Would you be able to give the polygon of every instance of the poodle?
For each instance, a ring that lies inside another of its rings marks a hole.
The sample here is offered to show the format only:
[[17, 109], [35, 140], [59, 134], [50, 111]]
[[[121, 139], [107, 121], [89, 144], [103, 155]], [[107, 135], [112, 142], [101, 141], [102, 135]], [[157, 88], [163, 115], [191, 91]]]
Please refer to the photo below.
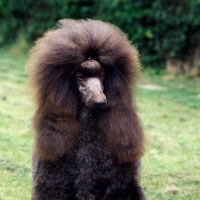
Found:
[[144, 151], [144, 136], [141, 124], [136, 112], [135, 104], [132, 98], [132, 91], [138, 77], [139, 60], [137, 51], [131, 44], [124, 33], [116, 27], [108, 23], [96, 20], [77, 20], [63, 19], [58, 22], [56, 28], [50, 30], [40, 39], [36, 43], [32, 50], [27, 66], [31, 89], [36, 106], [36, 110], [33, 122], [36, 134], [32, 160], [32, 175], [33, 179], [32, 200], [142, 200], [146, 199], [140, 184], [140, 161]]

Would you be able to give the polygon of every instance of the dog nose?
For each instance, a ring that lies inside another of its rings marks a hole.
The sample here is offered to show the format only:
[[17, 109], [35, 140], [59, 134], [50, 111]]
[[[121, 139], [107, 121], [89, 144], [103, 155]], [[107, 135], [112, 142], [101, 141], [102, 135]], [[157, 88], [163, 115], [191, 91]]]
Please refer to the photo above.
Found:
[[98, 100], [94, 100], [94, 107], [97, 108], [101, 108], [105, 106], [106, 102], [106, 100], [102, 99], [96, 99]]

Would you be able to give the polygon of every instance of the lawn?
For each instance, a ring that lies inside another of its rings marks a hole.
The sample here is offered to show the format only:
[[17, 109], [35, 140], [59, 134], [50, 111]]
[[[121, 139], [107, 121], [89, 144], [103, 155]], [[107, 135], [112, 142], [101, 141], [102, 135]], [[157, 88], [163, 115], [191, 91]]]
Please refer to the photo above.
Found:
[[[200, 199], [200, 96], [200, 79], [196, 79], [180, 77], [175, 78], [164, 75], [150, 75], [150, 72], [144, 72], [144, 79], [138, 86], [137, 95], [138, 111], [144, 126], [145, 133], [147, 137], [147, 142], [146, 153], [143, 159], [142, 174], [142, 184], [148, 200], [196, 200]], [[17, 54], [4, 50], [0, 50], [0, 181], [0, 200], [25, 200], [30, 199], [31, 187], [31, 152], [33, 141], [33, 132], [31, 126], [31, 120], [34, 109], [28, 94], [26, 84], [27, 78], [24, 73], [24, 65], [28, 56], [19, 53]]]

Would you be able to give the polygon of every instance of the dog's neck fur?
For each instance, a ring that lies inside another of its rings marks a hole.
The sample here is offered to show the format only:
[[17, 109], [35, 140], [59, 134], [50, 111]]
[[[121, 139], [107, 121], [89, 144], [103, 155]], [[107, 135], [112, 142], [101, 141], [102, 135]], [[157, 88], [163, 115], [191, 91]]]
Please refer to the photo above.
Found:
[[100, 136], [97, 123], [97, 115], [99, 114], [90, 109], [84, 106], [83, 106], [81, 110], [79, 115], [79, 119], [81, 127], [80, 136], [79, 135], [79, 140], [82, 144], [82, 142], [86, 142], [86, 143], [94, 139], [100, 139], [101, 136]]
[[80, 112], [80, 114], [79, 119], [81, 124], [81, 128], [86, 129], [92, 129], [93, 131], [94, 127], [94, 121], [97, 121], [95, 120], [96, 116], [95, 118], [94, 114], [91, 109], [87, 108], [88, 107], [83, 106]]

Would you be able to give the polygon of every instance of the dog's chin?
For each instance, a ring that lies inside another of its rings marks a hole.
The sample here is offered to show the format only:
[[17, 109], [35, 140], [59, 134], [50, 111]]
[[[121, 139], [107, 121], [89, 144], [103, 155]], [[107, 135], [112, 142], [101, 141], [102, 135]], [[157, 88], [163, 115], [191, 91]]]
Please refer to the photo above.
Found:
[[103, 111], [106, 107], [106, 105], [102, 106], [89, 105], [85, 104], [85, 106], [95, 112], [99, 112]]

